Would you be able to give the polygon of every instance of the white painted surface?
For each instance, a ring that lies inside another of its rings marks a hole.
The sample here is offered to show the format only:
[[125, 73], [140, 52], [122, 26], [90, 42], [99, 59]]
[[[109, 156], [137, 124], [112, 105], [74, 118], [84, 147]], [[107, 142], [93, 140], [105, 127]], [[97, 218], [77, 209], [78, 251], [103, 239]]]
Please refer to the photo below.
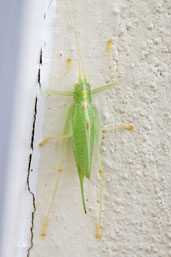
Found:
[[[119, 131], [103, 133], [101, 149], [104, 176], [102, 234], [101, 241], [95, 238], [98, 213], [98, 195], [99, 189], [98, 168], [95, 159], [90, 181], [85, 181], [85, 193], [88, 215], [83, 214], [79, 182], [70, 143], [66, 152], [64, 171], [49, 222], [47, 237], [43, 238], [40, 236], [43, 223], [55, 183], [61, 148], [61, 142], [52, 142], [45, 145], [41, 152], [36, 199], [36, 209], [33, 234], [33, 247], [30, 252], [31, 257], [57, 256], [64, 257], [83, 257], [146, 256], [171, 256], [171, 214], [170, 199], [171, 193], [170, 152], [171, 148], [170, 139], [170, 104], [171, 98], [169, 72], [169, 47], [170, 43], [169, 18], [169, 1], [122, 1], [102, 0], [96, 1], [73, 0], [74, 12], [82, 56], [88, 81], [95, 88], [113, 80], [106, 49], [106, 41], [111, 38], [113, 42], [112, 49], [113, 55], [117, 62], [119, 78], [119, 85], [111, 90], [99, 94], [93, 97], [95, 103], [99, 110], [101, 125], [122, 124], [134, 124], [134, 131]], [[57, 3], [57, 11], [52, 62], [51, 67], [51, 74], [48, 86], [57, 90], [71, 90], [78, 77], [77, 55], [74, 37], [64, 1], [60, 0]], [[67, 110], [72, 101], [71, 97], [47, 96], [45, 106], [43, 137], [61, 135], [67, 115]], [[55, 80], [64, 69], [68, 57], [72, 58], [73, 62], [71, 71], [55, 85]], [[49, 68], [46, 62], [46, 56], [49, 43], [47, 39], [43, 52], [44, 58], [42, 72]], [[37, 121], [37, 143], [40, 139], [42, 118], [39, 113]], [[42, 88], [46, 88], [46, 79], [41, 76]], [[39, 105], [38, 113], [42, 112], [43, 104]], [[40, 151], [37, 146], [35, 156]], [[36, 157], [32, 169], [36, 165]], [[51, 16], [47, 16], [47, 21]]]
[[45, 1], [25, 1], [25, 9], [23, 10], [22, 31], [21, 35], [22, 41], [20, 47], [19, 66], [17, 75], [17, 86], [14, 105], [14, 116], [12, 122], [12, 133], [9, 146], [9, 159], [7, 177], [6, 199], [5, 206], [5, 212], [3, 224], [3, 237], [2, 246], [0, 250], [2, 257], [20, 257], [27, 256], [30, 245], [30, 230], [33, 207], [33, 199], [31, 194], [28, 190], [28, 185], [27, 181], [28, 175], [28, 169], [29, 157], [32, 152], [31, 146], [31, 141], [33, 125], [35, 102], [36, 97], [39, 93], [39, 86], [37, 80], [39, 67], [40, 49], [41, 49], [44, 36], [44, 30], [47, 28], [44, 25], [44, 13], [46, 13], [49, 7], [49, 1], [43, 0]]

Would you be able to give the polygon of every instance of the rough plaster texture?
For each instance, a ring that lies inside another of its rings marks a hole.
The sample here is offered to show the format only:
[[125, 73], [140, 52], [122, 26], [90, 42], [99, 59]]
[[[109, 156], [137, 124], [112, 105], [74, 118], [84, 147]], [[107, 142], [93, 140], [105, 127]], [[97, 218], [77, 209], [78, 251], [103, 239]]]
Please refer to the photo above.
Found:
[[[133, 124], [134, 128], [133, 132], [125, 131], [106, 132], [102, 134], [101, 152], [104, 174], [102, 233], [101, 241], [95, 238], [98, 213], [98, 199], [99, 185], [98, 168], [95, 155], [90, 182], [85, 180], [85, 192], [88, 215], [83, 214], [80, 192], [80, 186], [70, 143], [66, 152], [63, 175], [49, 222], [48, 235], [44, 239], [40, 236], [43, 222], [56, 179], [61, 147], [61, 142], [52, 142], [45, 145], [41, 152], [36, 199], [36, 211], [34, 220], [33, 241], [33, 247], [30, 252], [31, 257], [57, 256], [64, 257], [102, 257], [127, 256], [136, 257], [145, 256], [162, 257], [171, 256], [171, 208], [170, 203], [171, 191], [170, 154], [171, 146], [170, 113], [171, 94], [169, 74], [169, 48], [171, 44], [169, 10], [171, 6], [168, 0], [150, 1], [130, 0], [126, 1], [100, 0], [74, 0], [73, 5], [80, 46], [87, 78], [93, 88], [104, 85], [114, 79], [106, 51], [106, 41], [111, 38], [113, 42], [112, 49], [113, 57], [118, 68], [119, 82], [117, 87], [93, 97], [94, 102], [99, 110], [101, 123], [103, 125]], [[77, 51], [70, 21], [67, 12], [65, 1], [59, 0], [57, 4], [56, 23], [54, 33], [54, 44], [51, 65], [51, 71], [48, 88], [59, 90], [71, 90], [78, 77]], [[72, 101], [71, 97], [47, 96], [45, 105], [43, 137], [61, 135], [67, 115], [67, 110]], [[64, 69], [68, 57], [72, 58], [73, 62], [71, 71], [56, 84], [55, 79]], [[43, 50], [43, 67], [45, 71], [50, 64], [46, 62], [46, 49], [48, 45], [47, 40]], [[41, 73], [42, 84], [45, 89], [47, 85]]]

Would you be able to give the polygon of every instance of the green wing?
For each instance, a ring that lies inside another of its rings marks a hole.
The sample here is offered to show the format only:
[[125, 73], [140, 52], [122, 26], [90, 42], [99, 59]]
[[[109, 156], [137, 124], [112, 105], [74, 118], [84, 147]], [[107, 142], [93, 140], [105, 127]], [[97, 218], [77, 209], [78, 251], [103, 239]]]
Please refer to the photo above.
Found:
[[95, 139], [97, 139], [99, 132], [96, 130], [99, 129], [99, 123], [97, 110], [94, 105], [90, 105], [88, 109], [87, 110], [83, 110], [80, 105], [81, 104], [74, 104], [72, 112], [72, 134], [71, 141], [77, 167], [78, 173], [80, 180], [82, 198], [84, 210], [86, 212], [84, 197], [83, 186], [83, 180], [85, 175], [89, 180], [91, 173], [92, 160], [93, 156], [94, 144]]

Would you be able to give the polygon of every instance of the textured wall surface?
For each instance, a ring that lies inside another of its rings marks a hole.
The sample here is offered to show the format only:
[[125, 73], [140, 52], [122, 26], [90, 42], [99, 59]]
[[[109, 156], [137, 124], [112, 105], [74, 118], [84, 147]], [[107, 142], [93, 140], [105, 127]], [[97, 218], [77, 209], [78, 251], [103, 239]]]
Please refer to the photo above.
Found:
[[[87, 214], [83, 214], [79, 181], [70, 143], [65, 154], [64, 170], [53, 209], [50, 217], [47, 236], [42, 239], [40, 235], [43, 223], [55, 183], [61, 148], [61, 141], [47, 143], [41, 151], [36, 198], [36, 211], [34, 217], [33, 246], [30, 252], [30, 257], [69, 257], [112, 257], [116, 256], [141, 257], [147, 256], [160, 257], [171, 256], [171, 185], [170, 159], [171, 143], [171, 120], [170, 116], [171, 102], [171, 93], [169, 73], [169, 63], [170, 59], [169, 48], [171, 44], [169, 10], [171, 6], [168, 0], [153, 0], [149, 1], [135, 0], [104, 0], [73, 0], [74, 12], [80, 47], [87, 78], [93, 89], [106, 84], [114, 80], [106, 48], [107, 39], [112, 39], [112, 49], [113, 61], [116, 65], [118, 70], [119, 82], [115, 88], [96, 95], [92, 98], [99, 111], [102, 125], [110, 125], [131, 124], [135, 127], [132, 132], [121, 130], [102, 133], [101, 153], [104, 173], [102, 231], [102, 237], [99, 241], [95, 238], [98, 216], [99, 180], [97, 159], [95, 153], [91, 181], [85, 180], [85, 191]], [[60, 0], [57, 3], [57, 10], [56, 21], [52, 22], [51, 27], [56, 23], [54, 31], [54, 43], [51, 61], [46, 62], [47, 40], [43, 48], [43, 62], [42, 69], [46, 70], [50, 66], [51, 71], [49, 83], [41, 77], [42, 88], [71, 91], [78, 77], [78, 60], [75, 41], [69, 16], [67, 12], [68, 8], [64, 1]], [[46, 96], [43, 133], [42, 137], [62, 135], [68, 107], [72, 102], [72, 97], [52, 96]], [[72, 58], [72, 69], [56, 84], [55, 81], [65, 68], [67, 58]]]

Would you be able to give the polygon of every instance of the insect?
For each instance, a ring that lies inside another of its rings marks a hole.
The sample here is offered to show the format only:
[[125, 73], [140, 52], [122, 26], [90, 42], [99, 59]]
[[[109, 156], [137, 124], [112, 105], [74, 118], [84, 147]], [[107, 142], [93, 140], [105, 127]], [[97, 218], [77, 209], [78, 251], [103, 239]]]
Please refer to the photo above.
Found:
[[[90, 180], [92, 163], [94, 149], [96, 146], [98, 157], [98, 164], [100, 177], [99, 208], [99, 215], [97, 227], [96, 237], [100, 239], [101, 235], [102, 204], [103, 169], [102, 168], [100, 153], [100, 131], [119, 129], [117, 128], [132, 130], [133, 127], [130, 125], [126, 125], [107, 127], [101, 127], [99, 119], [98, 111], [96, 107], [92, 102], [92, 96], [103, 91], [111, 88], [118, 84], [117, 74], [113, 65], [113, 69], [116, 77], [115, 81], [102, 87], [100, 87], [92, 90], [90, 85], [87, 81], [84, 69], [83, 63], [79, 46], [77, 33], [75, 27], [72, 2], [70, 2], [72, 13], [70, 16], [73, 29], [75, 37], [78, 55], [79, 70], [78, 83], [76, 84], [73, 92], [47, 91], [48, 94], [52, 95], [69, 96], [73, 96], [73, 104], [69, 107], [68, 114], [64, 129], [64, 132], [62, 136], [50, 137], [44, 139], [40, 144], [41, 147], [47, 142], [51, 140], [63, 139], [61, 156], [58, 170], [58, 174], [53, 194], [48, 211], [43, 227], [42, 232], [42, 236], [46, 236], [47, 229], [49, 216], [52, 208], [59, 183], [63, 170], [64, 152], [69, 139], [71, 140], [72, 148], [74, 155], [79, 178], [80, 182], [82, 202], [84, 211], [86, 213], [86, 208], [84, 196], [83, 182], [85, 177]], [[111, 45], [112, 41], [108, 39], [107, 44], [107, 50], [112, 63]], [[71, 65], [71, 59], [67, 59], [68, 64], [66, 70], [63, 75], [70, 69]]]

